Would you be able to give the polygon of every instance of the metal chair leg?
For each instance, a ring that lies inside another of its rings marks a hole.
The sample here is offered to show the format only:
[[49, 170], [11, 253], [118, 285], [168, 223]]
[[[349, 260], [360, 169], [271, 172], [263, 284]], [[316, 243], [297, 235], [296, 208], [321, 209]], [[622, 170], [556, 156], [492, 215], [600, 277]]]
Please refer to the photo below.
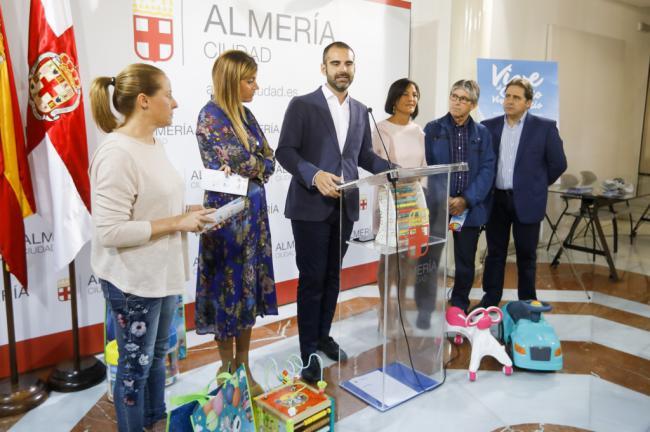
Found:
[[612, 220], [613, 232], [613, 238], [614, 242], [613, 249], [613, 253], [617, 253], [618, 247], [618, 236], [617, 221], [616, 212], [613, 207], [613, 205], [609, 205], [609, 209], [611, 213], [612, 212], [613, 216]]
[[[650, 210], [650, 204], [648, 204], [648, 205], [644, 211], [639, 218], [633, 229], [632, 229], [630, 237], [631, 237], [631, 243], [636, 235], [638, 229], [641, 223], [645, 221], [650, 221], [650, 219], [646, 218], [646, 216]], [[631, 213], [630, 216], [631, 218]]]
[[633, 224], [632, 213], [630, 209], [630, 205], [629, 200], [626, 201], [626, 205], [628, 210], [628, 217], [630, 225], [630, 244], [632, 244], [633, 240], [632, 232], [633, 230]]

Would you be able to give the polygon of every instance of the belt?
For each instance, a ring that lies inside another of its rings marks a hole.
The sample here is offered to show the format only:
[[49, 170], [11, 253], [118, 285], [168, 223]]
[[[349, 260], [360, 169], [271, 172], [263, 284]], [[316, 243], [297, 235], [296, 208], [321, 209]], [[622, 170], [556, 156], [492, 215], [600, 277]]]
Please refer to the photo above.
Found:
[[512, 196], [513, 194], [513, 190], [511, 189], [505, 189], [507, 190], [501, 189], [496, 189], [495, 187], [495, 191], [498, 193], [501, 193], [506, 195], [508, 196]]

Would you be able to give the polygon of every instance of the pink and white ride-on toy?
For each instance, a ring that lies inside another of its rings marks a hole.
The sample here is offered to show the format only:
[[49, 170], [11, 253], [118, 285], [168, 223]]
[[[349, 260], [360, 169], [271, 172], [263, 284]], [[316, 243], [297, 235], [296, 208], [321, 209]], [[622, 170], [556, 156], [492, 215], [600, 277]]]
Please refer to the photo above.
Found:
[[457, 345], [462, 344], [463, 336], [469, 340], [472, 346], [469, 369], [469, 381], [475, 381], [477, 372], [482, 358], [487, 355], [492, 356], [503, 365], [502, 371], [506, 375], [511, 375], [513, 371], [512, 362], [505, 349], [494, 337], [490, 331], [490, 327], [494, 324], [501, 322], [503, 315], [501, 310], [497, 307], [491, 306], [487, 308], [477, 308], [467, 315], [458, 307], [453, 306], [446, 310], [446, 329], [447, 333], [455, 333], [454, 342]]

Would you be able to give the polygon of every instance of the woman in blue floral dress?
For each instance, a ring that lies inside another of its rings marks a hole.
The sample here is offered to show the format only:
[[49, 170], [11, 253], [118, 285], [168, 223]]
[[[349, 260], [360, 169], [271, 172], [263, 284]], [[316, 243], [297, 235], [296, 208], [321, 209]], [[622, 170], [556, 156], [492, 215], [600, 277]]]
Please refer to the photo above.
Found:
[[[203, 233], [200, 240], [196, 301], [196, 329], [199, 334], [214, 333], [222, 362], [221, 371], [244, 364], [251, 380], [253, 394], [261, 390], [251, 377], [248, 362], [251, 332], [257, 316], [277, 315], [277, 304], [272, 259], [272, 247], [264, 185], [273, 173], [275, 166], [274, 154], [252, 113], [241, 104], [251, 101], [258, 87], [256, 82], [257, 66], [253, 58], [243, 51], [231, 50], [223, 53], [215, 62], [212, 73], [214, 93], [213, 99], [206, 104], [199, 114], [196, 134], [201, 155], [205, 168], [234, 173], [250, 179], [244, 211], [230, 218], [220, 228]], [[205, 208], [218, 208], [237, 198], [237, 195], [205, 191], [204, 202]]]

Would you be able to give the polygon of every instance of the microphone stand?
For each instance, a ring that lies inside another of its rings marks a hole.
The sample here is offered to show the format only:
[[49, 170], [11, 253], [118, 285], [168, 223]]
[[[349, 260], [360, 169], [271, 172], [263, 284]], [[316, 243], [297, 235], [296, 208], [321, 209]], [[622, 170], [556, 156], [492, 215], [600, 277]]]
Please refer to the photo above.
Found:
[[[372, 119], [374, 126], [378, 136], [386, 155], [386, 158], [389, 164], [390, 169], [392, 170], [395, 168], [395, 164], [391, 161], [390, 156], [382, 136], [377, 124], [377, 123], [373, 114], [373, 109], [370, 107], [367, 108], [368, 113]], [[397, 180], [388, 174], [388, 180], [395, 186], [396, 181]]]
[[[410, 347], [406, 330], [402, 314], [402, 308], [400, 296], [401, 269], [400, 267], [399, 234], [398, 214], [397, 205], [397, 184], [398, 176], [392, 176], [390, 171], [386, 177], [392, 186], [392, 190], [395, 202], [395, 242], [396, 246], [395, 250], [397, 281], [397, 301], [399, 317], [402, 330], [407, 347], [410, 364], [414, 377], [421, 389], [425, 389], [416, 372], [411, 355]], [[371, 106], [367, 109], [372, 119], [380, 141], [386, 154], [386, 158], [392, 171], [396, 166], [391, 160], [386, 146], [373, 114]], [[389, 292], [384, 293], [384, 302], [387, 306], [391, 286], [385, 283], [385, 287]], [[386, 337], [387, 309], [385, 305], [384, 310], [384, 338]], [[386, 262], [385, 274], [391, 270]]]

